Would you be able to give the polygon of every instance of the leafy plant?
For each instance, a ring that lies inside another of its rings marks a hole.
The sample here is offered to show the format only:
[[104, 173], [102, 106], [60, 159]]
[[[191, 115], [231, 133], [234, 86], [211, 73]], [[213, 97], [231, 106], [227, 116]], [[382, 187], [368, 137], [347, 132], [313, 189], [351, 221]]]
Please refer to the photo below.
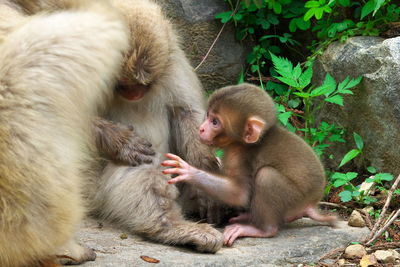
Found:
[[[323, 121], [316, 127], [315, 116], [316, 118], [316, 112], [322, 108], [323, 104], [327, 102], [343, 106], [343, 96], [347, 94], [353, 94], [350, 89], [359, 84], [361, 80], [361, 77], [354, 79], [347, 78], [338, 85], [335, 80], [331, 75], [327, 74], [322, 85], [317, 87], [311, 85], [311, 80], [313, 73], [311, 61], [304, 71], [298, 63], [295, 67], [288, 59], [276, 56], [270, 53], [276, 74], [275, 78], [287, 86], [287, 90], [282, 90], [281, 94], [289, 107], [297, 108], [301, 104], [304, 112], [300, 114], [285, 110], [285, 105], [281, 104], [278, 108], [278, 117], [282, 124], [290, 128], [294, 127], [288, 123], [291, 116], [296, 116], [304, 120], [304, 128], [298, 129], [304, 132], [306, 141], [312, 146], [320, 156], [329, 145], [326, 141], [333, 142], [344, 142], [342, 136], [344, 131], [336, 126]], [[276, 83], [271, 86], [267, 85], [267, 89], [273, 89]], [[360, 144], [359, 139], [356, 144]], [[281, 90], [279, 87], [276, 91]]]
[[362, 150], [364, 146], [363, 140], [362, 140], [361, 136], [354, 132], [353, 135], [355, 143], [356, 143], [357, 149], [353, 149], [346, 153], [339, 165], [339, 167], [341, 167], [349, 162], [363, 152], [362, 151]]

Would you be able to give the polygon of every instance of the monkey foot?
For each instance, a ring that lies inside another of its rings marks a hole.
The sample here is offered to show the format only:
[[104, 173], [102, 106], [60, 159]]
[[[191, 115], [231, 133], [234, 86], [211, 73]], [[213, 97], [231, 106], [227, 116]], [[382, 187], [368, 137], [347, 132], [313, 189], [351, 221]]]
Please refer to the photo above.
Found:
[[238, 216], [230, 218], [229, 221], [229, 223], [241, 223], [248, 222], [250, 219], [250, 213], [240, 213]]
[[225, 229], [223, 234], [224, 236], [224, 245], [227, 246], [231, 246], [238, 237], [272, 237], [276, 235], [278, 231], [278, 227], [276, 226], [269, 226], [267, 230], [265, 231], [259, 229], [252, 225], [238, 224], [231, 224], [233, 225], [228, 225]]

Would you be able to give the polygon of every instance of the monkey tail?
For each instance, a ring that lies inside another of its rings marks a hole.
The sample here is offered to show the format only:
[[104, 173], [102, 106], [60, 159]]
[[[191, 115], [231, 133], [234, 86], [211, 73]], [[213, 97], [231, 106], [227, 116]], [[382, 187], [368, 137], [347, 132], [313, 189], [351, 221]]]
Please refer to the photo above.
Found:
[[336, 227], [337, 223], [338, 220], [336, 216], [330, 215], [321, 215], [315, 207], [310, 207], [305, 210], [305, 215], [312, 219], [316, 221], [329, 223], [332, 227]]

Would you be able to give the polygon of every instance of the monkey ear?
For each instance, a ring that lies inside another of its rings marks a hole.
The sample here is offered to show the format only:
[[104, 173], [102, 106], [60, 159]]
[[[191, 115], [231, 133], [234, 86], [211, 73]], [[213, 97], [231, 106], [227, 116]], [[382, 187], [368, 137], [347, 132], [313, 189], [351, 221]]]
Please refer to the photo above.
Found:
[[262, 132], [265, 127], [265, 122], [259, 118], [253, 116], [249, 118], [248, 119], [246, 123], [244, 135], [244, 141], [247, 143], [252, 144], [250, 143], [255, 143], [260, 139]]

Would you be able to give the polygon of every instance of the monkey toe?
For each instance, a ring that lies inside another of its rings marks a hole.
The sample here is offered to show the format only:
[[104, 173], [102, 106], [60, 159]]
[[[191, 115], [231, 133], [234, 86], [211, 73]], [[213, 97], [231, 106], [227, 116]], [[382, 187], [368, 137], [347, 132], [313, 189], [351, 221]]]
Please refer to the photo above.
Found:
[[271, 237], [275, 236], [278, 232], [278, 227], [276, 226], [268, 226], [267, 230], [266, 231], [259, 229], [256, 227], [252, 225], [240, 224], [231, 224], [233, 225], [228, 225], [225, 229], [223, 234], [224, 236], [224, 245], [229, 246], [231, 246], [238, 237]]
[[87, 261], [94, 261], [96, 258], [96, 253], [92, 249], [84, 247], [81, 247], [80, 252], [74, 251], [74, 253], [65, 253], [65, 255], [57, 255], [58, 261], [60, 264], [65, 265], [78, 265], [83, 263]]
[[[222, 247], [223, 243], [223, 235], [217, 230], [213, 228], [209, 225], [204, 223], [203, 227], [198, 228], [198, 233], [193, 234], [194, 240], [193, 242], [195, 246], [197, 251], [201, 252], [210, 253], [215, 253]], [[200, 223], [199, 226], [201, 225]]]

